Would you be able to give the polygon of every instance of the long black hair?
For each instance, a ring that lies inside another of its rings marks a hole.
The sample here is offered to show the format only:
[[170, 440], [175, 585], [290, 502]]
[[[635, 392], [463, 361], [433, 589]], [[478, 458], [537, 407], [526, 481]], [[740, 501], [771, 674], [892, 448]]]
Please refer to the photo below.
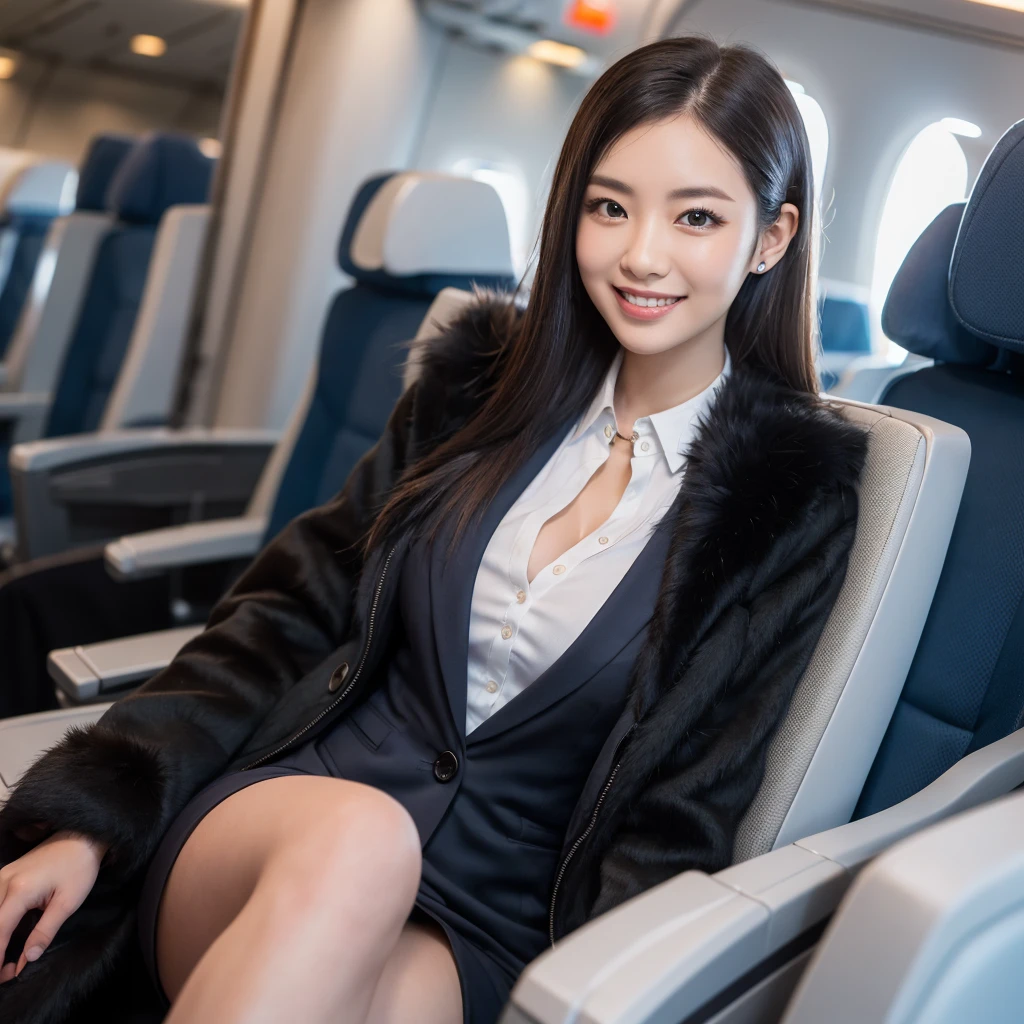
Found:
[[757, 364], [790, 388], [814, 394], [819, 390], [813, 359], [817, 336], [816, 290], [817, 232], [810, 150], [801, 114], [779, 70], [761, 53], [744, 45], [721, 46], [705, 37], [682, 37], [658, 41], [629, 53], [604, 72], [584, 97], [567, 133], [555, 170], [543, 222], [537, 271], [524, 314], [506, 318], [502, 373], [477, 412], [460, 429], [405, 470], [365, 538], [364, 555], [404, 523], [415, 523], [431, 538], [448, 516], [457, 516], [451, 547], [472, 517], [488, 504], [506, 479], [563, 423], [585, 410], [621, 346], [585, 291], [575, 258], [576, 233], [585, 191], [595, 167], [618, 139], [637, 126], [687, 114], [736, 156], [759, 206], [759, 234], [777, 220], [784, 202], [794, 203], [800, 213], [797, 231], [781, 261], [767, 275], [748, 274], [728, 312], [724, 335], [734, 365]]

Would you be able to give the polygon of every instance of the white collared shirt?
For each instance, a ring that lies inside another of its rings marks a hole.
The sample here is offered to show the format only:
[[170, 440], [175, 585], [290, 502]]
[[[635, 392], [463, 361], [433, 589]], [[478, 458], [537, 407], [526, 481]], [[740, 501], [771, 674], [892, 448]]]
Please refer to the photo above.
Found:
[[723, 371], [703, 392], [674, 407], [636, 420], [632, 428], [638, 434], [631, 463], [631, 479], [610, 517], [601, 526], [539, 571], [531, 584], [527, 577], [528, 561], [543, 524], [571, 503], [607, 458], [617, 422], [613, 408], [614, 389], [624, 355], [620, 349], [593, 401], [543, 467], [510, 508], [490, 538], [477, 573], [471, 604], [468, 656], [467, 735], [532, 682], [572, 644], [625, 575], [676, 496], [684, 476], [687, 451], [721, 384], [732, 370], [727, 349]]

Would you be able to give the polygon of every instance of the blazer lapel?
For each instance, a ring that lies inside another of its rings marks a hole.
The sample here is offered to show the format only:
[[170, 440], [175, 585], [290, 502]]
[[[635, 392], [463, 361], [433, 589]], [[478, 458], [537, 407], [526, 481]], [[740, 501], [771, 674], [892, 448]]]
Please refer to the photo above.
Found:
[[449, 523], [442, 527], [430, 554], [430, 579], [432, 618], [438, 656], [452, 714], [460, 736], [465, 738], [467, 688], [468, 684], [468, 643], [472, 597], [478, 571], [488, 542], [506, 513], [554, 453], [571, 424], [567, 421], [553, 431], [551, 438], [504, 483], [480, 519], [471, 524], [450, 558], [444, 557], [453, 524]]
[[467, 739], [468, 745], [484, 741], [528, 720], [578, 689], [609, 663], [646, 626], [654, 611], [671, 536], [670, 524], [666, 516], [661, 521], [629, 569], [580, 634], [561, 656], [527, 687], [475, 729]]

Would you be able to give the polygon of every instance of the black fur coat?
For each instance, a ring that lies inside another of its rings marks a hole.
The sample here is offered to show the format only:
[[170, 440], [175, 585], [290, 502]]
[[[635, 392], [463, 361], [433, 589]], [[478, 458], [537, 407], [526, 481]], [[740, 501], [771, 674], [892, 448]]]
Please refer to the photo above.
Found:
[[[633, 667], [628, 708], [597, 761], [568, 827], [550, 912], [553, 938], [679, 872], [692, 868], [714, 871], [729, 865], [737, 826], [760, 784], [766, 746], [815, 647], [844, 577], [857, 515], [856, 487], [866, 451], [866, 435], [819, 402], [743, 365], [735, 367], [691, 448], [682, 488], [667, 515], [672, 539], [645, 648]], [[406, 463], [456, 430], [480, 403], [499, 370], [512, 307], [488, 298], [472, 307], [431, 346], [418, 379], [397, 402], [381, 440], [359, 461], [337, 498], [295, 520], [270, 544], [213, 612], [208, 627], [151, 681], [113, 705], [92, 728], [72, 730], [33, 763], [0, 810], [0, 863], [9, 862], [53, 830], [73, 830], [111, 843], [94, 890], [41, 958], [0, 989], [0, 1019], [7, 1024], [62, 1022], [110, 974], [135, 938], [135, 907], [144, 871], [166, 829], [193, 794], [217, 776], [278, 754], [323, 711], [317, 729], [327, 729], [367, 690], [358, 685], [340, 702], [320, 684], [304, 685], [326, 659], [359, 664], [371, 601], [379, 598], [374, 627], [385, 639], [395, 608], [386, 590], [375, 592], [385, 554], [378, 549], [361, 565], [355, 544]], [[376, 636], [361, 677], [368, 681], [387, 641]]]

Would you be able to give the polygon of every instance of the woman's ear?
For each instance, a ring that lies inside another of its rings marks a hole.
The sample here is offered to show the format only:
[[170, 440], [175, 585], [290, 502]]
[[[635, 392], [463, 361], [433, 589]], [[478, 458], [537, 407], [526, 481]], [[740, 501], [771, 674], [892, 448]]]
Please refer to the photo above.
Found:
[[775, 223], [765, 230], [762, 234], [749, 270], [755, 273], [765, 273], [781, 260], [798, 229], [800, 213], [795, 204], [783, 203], [779, 216]]

